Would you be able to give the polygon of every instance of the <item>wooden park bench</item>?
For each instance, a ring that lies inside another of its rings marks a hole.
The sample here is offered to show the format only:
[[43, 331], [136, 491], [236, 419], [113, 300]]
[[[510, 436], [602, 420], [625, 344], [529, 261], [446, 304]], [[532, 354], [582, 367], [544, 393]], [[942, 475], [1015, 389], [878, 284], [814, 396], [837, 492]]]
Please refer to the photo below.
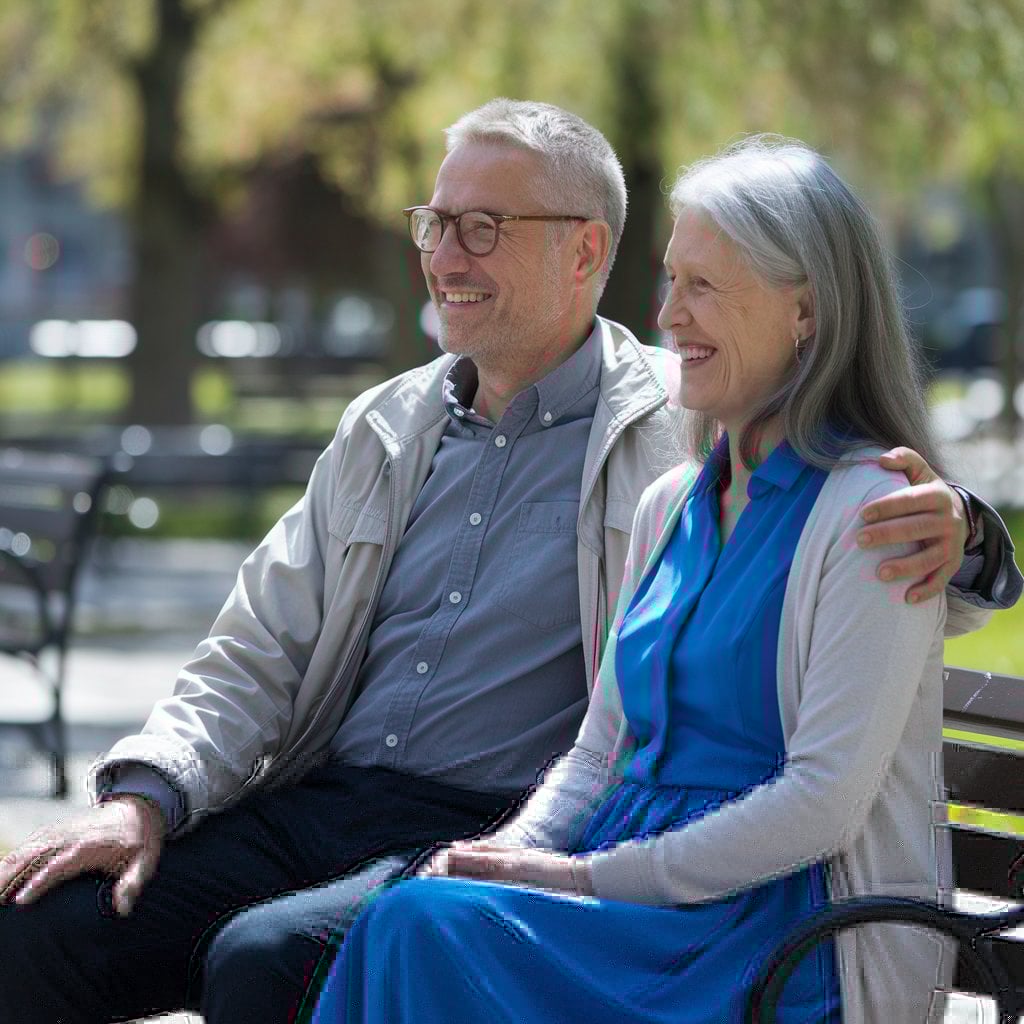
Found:
[[55, 795], [62, 797], [67, 794], [66, 749], [62, 711], [62, 694], [66, 649], [72, 627], [77, 573], [95, 524], [106, 473], [104, 461], [92, 458], [6, 448], [0, 450], [0, 654], [28, 659], [52, 696], [51, 713], [45, 720], [10, 723], [28, 731], [36, 743], [52, 756]]
[[790, 974], [805, 953], [824, 938], [851, 927], [878, 922], [902, 922], [936, 930], [959, 940], [959, 954], [954, 989], [986, 996], [996, 1000], [999, 1024], [1017, 1024], [1024, 1014], [1024, 906], [1013, 903], [1024, 895], [1024, 679], [947, 667], [944, 694], [944, 769], [947, 792], [946, 817], [951, 833], [956, 900], [952, 908], [915, 900], [877, 896], [842, 899], [796, 926], [764, 959], [750, 993], [746, 1015], [751, 1024], [773, 1024], [776, 1002]]

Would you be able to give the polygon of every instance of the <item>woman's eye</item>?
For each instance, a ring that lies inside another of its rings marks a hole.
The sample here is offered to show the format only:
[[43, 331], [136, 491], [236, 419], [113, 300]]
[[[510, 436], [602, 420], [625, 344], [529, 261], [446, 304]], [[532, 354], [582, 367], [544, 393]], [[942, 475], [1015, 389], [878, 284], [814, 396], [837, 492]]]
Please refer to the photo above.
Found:
[[695, 290], [702, 291], [710, 288], [709, 282], [705, 279], [701, 277], [695, 277], [691, 279], [691, 285]]

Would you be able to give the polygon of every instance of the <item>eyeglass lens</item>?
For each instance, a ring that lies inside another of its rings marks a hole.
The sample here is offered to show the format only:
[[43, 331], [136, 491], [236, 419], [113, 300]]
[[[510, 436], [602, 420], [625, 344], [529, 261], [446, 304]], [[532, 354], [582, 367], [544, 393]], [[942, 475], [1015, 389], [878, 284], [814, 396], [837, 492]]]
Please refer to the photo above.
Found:
[[[457, 219], [457, 233], [464, 248], [473, 255], [486, 255], [494, 249], [496, 243], [498, 228], [497, 222], [490, 216], [481, 212], [472, 211], [461, 214]], [[419, 249], [429, 253], [435, 251], [440, 244], [443, 232], [443, 223], [441, 217], [433, 211], [425, 209], [415, 211], [410, 218], [410, 231], [414, 242]]]

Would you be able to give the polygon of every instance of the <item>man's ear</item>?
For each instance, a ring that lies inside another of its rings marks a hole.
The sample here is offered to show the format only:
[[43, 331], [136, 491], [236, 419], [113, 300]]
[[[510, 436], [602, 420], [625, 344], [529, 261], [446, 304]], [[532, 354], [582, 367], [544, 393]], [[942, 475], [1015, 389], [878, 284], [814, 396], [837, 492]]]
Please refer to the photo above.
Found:
[[797, 320], [795, 326], [798, 338], [809, 339], [816, 333], [816, 323], [814, 297], [809, 284], [805, 284], [796, 292], [797, 302]]
[[600, 272], [606, 264], [610, 252], [611, 236], [609, 225], [602, 220], [590, 220], [584, 223], [575, 255], [574, 276], [577, 285], [582, 285]]

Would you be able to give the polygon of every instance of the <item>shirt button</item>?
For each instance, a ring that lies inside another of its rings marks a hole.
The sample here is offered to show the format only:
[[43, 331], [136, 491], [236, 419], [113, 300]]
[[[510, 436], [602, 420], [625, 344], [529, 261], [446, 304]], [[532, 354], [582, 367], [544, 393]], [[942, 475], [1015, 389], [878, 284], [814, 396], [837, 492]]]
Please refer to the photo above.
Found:
[[552, 414], [550, 411], [544, 413], [543, 418], [544, 423], [550, 423], [552, 419]]
[[469, 517], [470, 524], [475, 526], [480, 524], [482, 521], [482, 516], [478, 513], [472, 513]]
[[462, 594], [458, 591], [454, 591], [449, 594], [449, 600], [453, 605], [461, 602], [462, 598]]
[[495, 437], [494, 443], [497, 448], [503, 448], [507, 443], [507, 439], [505, 435], [500, 434]]
[[416, 669], [417, 673], [421, 674], [425, 674], [429, 670], [429, 666], [427, 662], [421, 661], [416, 665]]
[[388, 734], [385, 739], [385, 743], [387, 747], [392, 748], [396, 747], [398, 743], [398, 739], [397, 735], [393, 734]]

